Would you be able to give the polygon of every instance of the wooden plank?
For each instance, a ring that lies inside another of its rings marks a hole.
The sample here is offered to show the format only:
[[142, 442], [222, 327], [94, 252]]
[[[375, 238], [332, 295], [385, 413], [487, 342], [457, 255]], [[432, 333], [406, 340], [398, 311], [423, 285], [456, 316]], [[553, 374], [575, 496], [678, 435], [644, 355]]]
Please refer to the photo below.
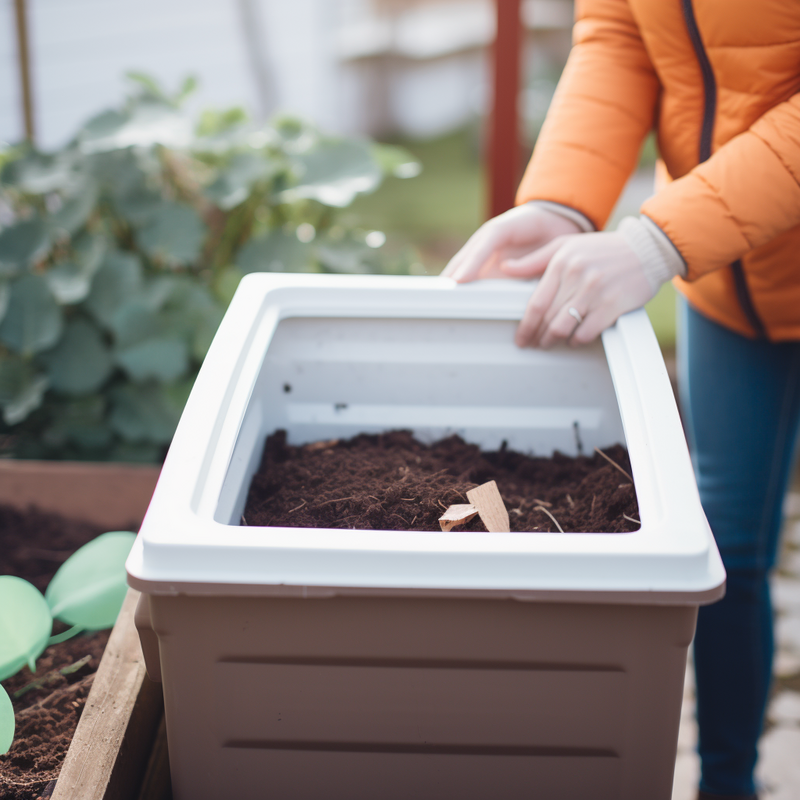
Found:
[[171, 780], [168, 756], [168, 748], [165, 717], [162, 716], [140, 791], [137, 800], [172, 800]]
[[151, 465], [109, 464], [12, 460], [0, 460], [0, 502], [23, 510], [30, 505], [36, 505], [40, 510], [94, 523], [109, 530], [123, 528], [140, 523], [147, 509], [160, 472], [160, 467]]
[[134, 610], [140, 593], [129, 589], [119, 617], [111, 635], [52, 796], [52, 800], [136, 800], [163, 710], [161, 686], [148, 680], [134, 620]]

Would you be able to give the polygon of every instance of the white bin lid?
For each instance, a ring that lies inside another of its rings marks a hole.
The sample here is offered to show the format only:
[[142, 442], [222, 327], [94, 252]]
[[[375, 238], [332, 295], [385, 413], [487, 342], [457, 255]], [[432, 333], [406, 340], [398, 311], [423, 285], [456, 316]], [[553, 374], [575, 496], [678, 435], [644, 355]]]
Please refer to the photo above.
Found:
[[608, 534], [416, 532], [264, 528], [227, 525], [215, 520], [214, 513], [254, 387], [268, 346], [280, 320], [290, 317], [379, 317], [439, 319], [519, 320], [533, 284], [508, 281], [487, 281], [460, 286], [445, 278], [256, 274], [245, 277], [215, 338], [184, 411], [141, 530], [127, 563], [130, 585], [148, 594], [247, 594], [315, 596], [342, 594], [475, 594], [524, 599], [684, 604], [708, 603], [723, 595], [725, 575], [719, 555], [701, 507], [683, 432], [663, 360], [645, 311], [626, 314], [601, 336], [632, 464], [642, 527], [636, 532]]

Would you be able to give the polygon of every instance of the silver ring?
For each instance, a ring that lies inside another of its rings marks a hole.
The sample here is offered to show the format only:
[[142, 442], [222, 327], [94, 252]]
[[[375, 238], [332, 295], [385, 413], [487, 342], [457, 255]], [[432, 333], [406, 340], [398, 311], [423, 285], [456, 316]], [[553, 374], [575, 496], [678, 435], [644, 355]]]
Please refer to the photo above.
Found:
[[575, 319], [577, 323], [576, 328], [583, 322], [583, 318], [579, 311], [574, 307], [568, 307], [568, 314]]

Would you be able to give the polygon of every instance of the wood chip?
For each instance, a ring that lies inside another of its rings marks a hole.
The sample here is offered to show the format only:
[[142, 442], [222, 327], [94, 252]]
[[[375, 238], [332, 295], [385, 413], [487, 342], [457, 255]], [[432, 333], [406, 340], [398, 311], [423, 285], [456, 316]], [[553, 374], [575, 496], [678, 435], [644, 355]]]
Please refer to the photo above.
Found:
[[471, 504], [456, 504], [448, 507], [444, 514], [439, 519], [439, 523], [442, 531], [450, 531], [453, 527], [464, 525], [475, 517], [478, 513], [477, 508]]
[[476, 507], [481, 519], [489, 532], [510, 532], [509, 516], [495, 481], [490, 481], [482, 485], [468, 491], [467, 496], [470, 502]]

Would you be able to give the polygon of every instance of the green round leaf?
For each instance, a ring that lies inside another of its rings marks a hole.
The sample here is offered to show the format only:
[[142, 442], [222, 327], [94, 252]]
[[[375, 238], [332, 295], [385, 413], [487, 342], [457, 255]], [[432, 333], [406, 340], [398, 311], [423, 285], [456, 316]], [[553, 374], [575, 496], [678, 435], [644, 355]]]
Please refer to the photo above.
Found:
[[137, 256], [119, 251], [112, 251], [106, 255], [101, 267], [94, 276], [86, 303], [86, 307], [97, 320], [106, 327], [110, 327], [118, 308], [141, 288], [143, 277], [141, 262]]
[[41, 405], [43, 396], [49, 385], [47, 377], [37, 373], [35, 368], [31, 362], [14, 354], [0, 355], [0, 406], [3, 410], [3, 418], [7, 425], [17, 424], [26, 418], [30, 413]]
[[2, 178], [4, 183], [14, 185], [27, 194], [40, 195], [69, 188], [76, 178], [74, 170], [76, 153], [71, 148], [51, 155], [31, 151], [15, 161], [10, 163], [3, 169]]
[[220, 173], [216, 179], [208, 188], [204, 194], [222, 210], [230, 210], [245, 200], [249, 195], [254, 184], [272, 177], [278, 170], [278, 165], [270, 161], [261, 153], [245, 152], [234, 156], [225, 170]]
[[236, 258], [236, 265], [245, 273], [269, 271], [270, 272], [302, 272], [309, 271], [311, 263], [311, 248], [299, 241], [295, 235], [285, 233], [281, 230], [273, 230], [267, 236], [250, 239], [241, 249]]
[[137, 241], [141, 248], [152, 258], [163, 261], [171, 265], [189, 265], [195, 262], [199, 257], [206, 232], [204, 224], [195, 210], [188, 206], [164, 203], [156, 214], [152, 216], [137, 234]]
[[71, 625], [91, 630], [97, 630], [112, 627], [121, 608], [127, 589], [126, 575], [124, 564], [135, 539], [135, 533], [120, 531], [115, 531], [103, 534], [82, 547], [63, 563], [48, 586], [45, 596], [53, 617]]
[[0, 575], [0, 681], [13, 675], [27, 664], [32, 672], [36, 670], [35, 661], [45, 648], [52, 628], [52, 619], [46, 600], [32, 584], [16, 576]]
[[50, 245], [47, 225], [42, 218], [37, 216], [6, 228], [0, 232], [0, 277], [9, 277], [13, 276], [45, 255]]
[[95, 153], [134, 147], [150, 147], [156, 144], [179, 147], [188, 145], [191, 138], [191, 124], [189, 119], [182, 116], [167, 104], [151, 97], [146, 100], [140, 100], [126, 112], [106, 111], [96, 116], [88, 122], [78, 136], [81, 148], [85, 153]]
[[112, 394], [112, 407], [110, 422], [113, 429], [126, 439], [133, 442], [151, 442], [157, 444], [167, 444], [171, 441], [183, 407], [171, 399], [165, 389], [157, 385], [147, 385], [127, 384], [117, 388]]
[[51, 387], [55, 390], [74, 395], [90, 393], [100, 388], [110, 374], [113, 368], [112, 356], [97, 328], [87, 320], [78, 318], [67, 324], [64, 335], [55, 348], [45, 354], [41, 359], [47, 368]]
[[26, 272], [11, 284], [9, 306], [5, 316], [0, 324], [0, 340], [13, 350], [23, 354], [31, 354], [47, 349], [56, 343], [62, 332], [62, 313], [45, 279], [40, 275]]
[[96, 185], [90, 181], [86, 181], [83, 186], [65, 201], [63, 205], [50, 219], [50, 226], [52, 230], [63, 231], [71, 236], [86, 223], [97, 202], [98, 191]]
[[69, 443], [88, 450], [97, 450], [108, 446], [114, 436], [106, 419], [107, 404], [104, 396], [90, 395], [74, 399], [58, 401], [57, 409], [53, 415], [53, 424], [44, 430], [42, 437], [46, 444], [56, 447], [63, 447]]
[[116, 355], [117, 363], [136, 381], [144, 381], [151, 379], [167, 382], [174, 380], [185, 374], [189, 366], [189, 354], [186, 342], [180, 339], [166, 336], [161, 337], [155, 336], [139, 342], [123, 350], [119, 350]]
[[294, 164], [298, 177], [298, 184], [281, 193], [281, 201], [292, 202], [301, 199], [313, 199], [325, 205], [337, 207], [344, 207], [350, 204], [357, 194], [374, 191], [382, 181], [384, 172], [372, 156], [371, 146], [365, 142], [341, 140], [321, 140], [317, 146], [307, 152], [295, 157]]
[[133, 296], [120, 304], [110, 322], [110, 329], [112, 330], [117, 347], [123, 349], [131, 346], [148, 338], [159, 331], [160, 325], [158, 313], [144, 293], [140, 292], [137, 296]]
[[0, 755], [6, 754], [10, 749], [13, 741], [15, 730], [15, 718], [13, 706], [10, 698], [4, 688], [0, 685]]
[[159, 193], [143, 185], [134, 187], [130, 190], [117, 195], [114, 202], [116, 211], [134, 227], [140, 227], [146, 224], [156, 216], [166, 204]]
[[43, 274], [54, 297], [63, 305], [70, 305], [81, 301], [87, 297], [90, 291], [92, 274], [74, 262], [60, 262]]

